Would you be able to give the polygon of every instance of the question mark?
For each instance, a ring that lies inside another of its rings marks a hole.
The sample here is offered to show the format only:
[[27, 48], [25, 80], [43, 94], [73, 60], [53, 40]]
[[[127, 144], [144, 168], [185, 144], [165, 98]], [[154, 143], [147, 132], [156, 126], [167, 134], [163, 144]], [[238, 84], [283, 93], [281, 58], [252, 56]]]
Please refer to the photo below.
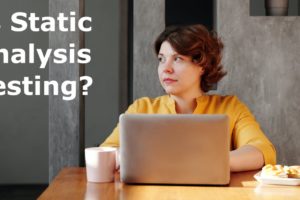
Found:
[[88, 95], [88, 88], [92, 85], [93, 81], [93, 79], [91, 77], [87, 76], [81, 76], [80, 79], [80, 81], [85, 80], [86, 82], [82, 87], [82, 91], [83, 89], [82, 95]]

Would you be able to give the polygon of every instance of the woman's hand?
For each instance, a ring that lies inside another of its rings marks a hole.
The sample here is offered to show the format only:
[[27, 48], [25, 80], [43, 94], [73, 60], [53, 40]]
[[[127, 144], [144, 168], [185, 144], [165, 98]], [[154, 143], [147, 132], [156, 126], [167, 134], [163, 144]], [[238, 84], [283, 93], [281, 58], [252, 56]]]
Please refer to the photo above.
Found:
[[264, 164], [264, 158], [262, 152], [253, 146], [249, 145], [246, 145], [230, 152], [230, 168], [231, 172], [235, 172], [253, 170], [262, 168]]

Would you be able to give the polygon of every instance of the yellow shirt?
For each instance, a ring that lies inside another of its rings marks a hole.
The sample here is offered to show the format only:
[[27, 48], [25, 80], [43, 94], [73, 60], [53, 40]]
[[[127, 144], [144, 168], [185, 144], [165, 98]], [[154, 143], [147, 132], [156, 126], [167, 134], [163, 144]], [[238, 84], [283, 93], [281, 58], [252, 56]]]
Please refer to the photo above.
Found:
[[[236, 149], [244, 145], [251, 145], [257, 148], [263, 153], [265, 164], [276, 164], [276, 152], [274, 147], [261, 130], [259, 125], [245, 104], [244, 104], [235, 96], [204, 95], [196, 99], [198, 102], [193, 114], [226, 114], [229, 118], [229, 122], [231, 142], [231, 150]], [[175, 101], [167, 95], [152, 99], [147, 97], [140, 98], [130, 105], [126, 113], [137, 114], [135, 113], [156, 114], [176, 114], [175, 105]], [[112, 133], [104, 142], [101, 146], [119, 146], [119, 127], [117, 126]]]

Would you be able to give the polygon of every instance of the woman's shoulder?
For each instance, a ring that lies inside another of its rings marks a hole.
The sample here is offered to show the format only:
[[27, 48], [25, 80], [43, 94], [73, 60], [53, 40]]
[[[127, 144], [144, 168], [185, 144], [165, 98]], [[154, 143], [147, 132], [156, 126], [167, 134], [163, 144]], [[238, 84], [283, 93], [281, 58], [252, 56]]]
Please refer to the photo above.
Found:
[[243, 110], [247, 108], [248, 108], [244, 102], [239, 99], [237, 95], [209, 95], [210, 97], [209, 103], [212, 105], [214, 105], [217, 107], [226, 107], [227, 110], [232, 110], [236, 112]]
[[238, 102], [240, 101], [238, 97], [235, 95], [223, 95], [213, 94], [209, 94], [211, 95], [207, 95], [210, 101], [226, 102]]

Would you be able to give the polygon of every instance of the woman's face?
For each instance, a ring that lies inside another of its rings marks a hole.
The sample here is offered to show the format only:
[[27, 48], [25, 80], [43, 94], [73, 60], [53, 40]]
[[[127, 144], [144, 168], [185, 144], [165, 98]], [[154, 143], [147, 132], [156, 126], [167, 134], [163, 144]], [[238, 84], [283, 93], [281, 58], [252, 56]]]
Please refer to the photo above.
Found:
[[169, 42], [166, 41], [162, 43], [158, 56], [159, 63], [158, 68], [158, 73], [161, 85], [165, 89], [166, 93], [177, 96], [181, 96], [183, 97], [187, 95], [196, 95], [201, 93], [200, 84], [201, 80], [201, 76], [203, 72], [203, 68], [193, 62], [191, 57], [181, 55], [174, 51], [172, 47]]

